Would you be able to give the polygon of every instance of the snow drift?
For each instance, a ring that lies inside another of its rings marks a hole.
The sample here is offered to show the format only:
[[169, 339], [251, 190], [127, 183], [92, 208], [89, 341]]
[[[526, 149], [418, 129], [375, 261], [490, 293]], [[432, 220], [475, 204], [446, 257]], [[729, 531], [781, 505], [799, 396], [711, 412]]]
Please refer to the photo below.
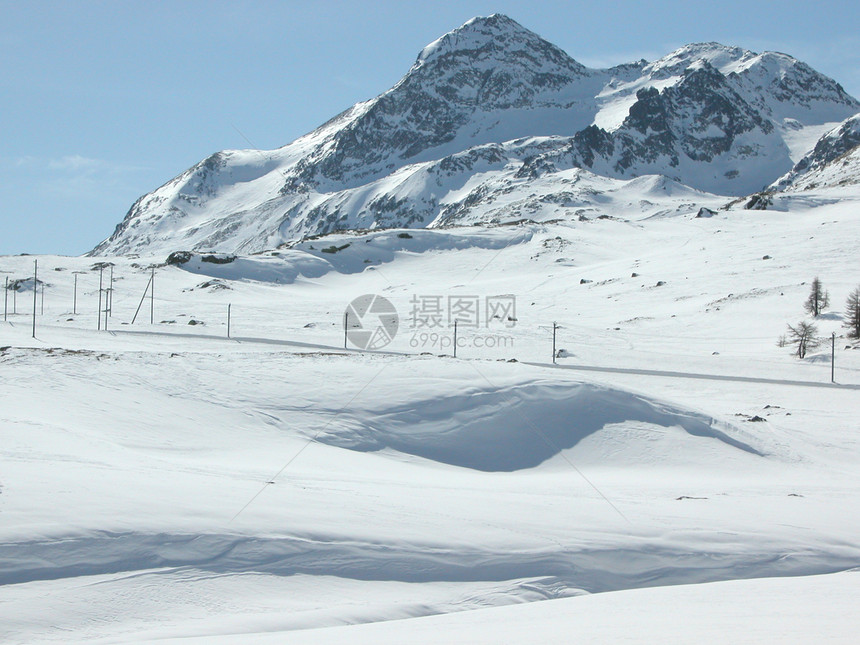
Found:
[[[678, 409], [625, 391], [583, 383], [561, 385], [544, 382], [534, 382], [506, 388], [477, 388], [462, 394], [431, 398], [371, 411], [364, 417], [350, 421], [340, 420], [316, 439], [328, 444], [360, 451], [392, 450], [443, 463], [481, 471], [515, 471], [536, 467], [562, 453], [568, 453], [578, 462], [601, 466], [632, 464], [664, 467], [699, 463], [704, 467], [720, 468], [720, 458], [737, 451], [762, 456], [756, 448], [734, 437], [738, 431], [698, 413]], [[707, 448], [710, 456], [704, 460], [699, 452]]]

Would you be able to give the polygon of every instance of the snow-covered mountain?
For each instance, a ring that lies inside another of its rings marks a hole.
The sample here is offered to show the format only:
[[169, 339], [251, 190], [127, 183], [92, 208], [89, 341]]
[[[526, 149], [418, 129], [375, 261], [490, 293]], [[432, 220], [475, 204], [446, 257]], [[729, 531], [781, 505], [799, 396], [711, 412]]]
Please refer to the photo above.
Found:
[[[111, 237], [94, 249], [94, 253], [160, 252], [181, 249], [254, 252], [313, 235], [354, 228], [421, 227], [510, 220], [592, 216], [620, 211], [648, 216], [713, 203], [716, 195], [746, 195], [767, 186], [792, 170], [821, 135], [860, 110], [860, 104], [835, 82], [788, 55], [771, 52], [761, 54], [713, 43], [688, 45], [654, 62], [641, 61], [606, 69], [590, 69], [504, 15], [472, 19], [424, 48], [407, 74], [390, 90], [371, 100], [357, 104], [298, 140], [274, 151], [247, 150], [218, 152], [136, 202]], [[642, 197], [643, 180], [648, 191], [674, 196], [670, 202]]]
[[775, 186], [778, 190], [793, 191], [811, 190], [817, 188], [847, 186], [860, 184], [860, 113], [846, 120], [820, 138], [813, 149], [796, 164], [793, 169], [778, 181]]

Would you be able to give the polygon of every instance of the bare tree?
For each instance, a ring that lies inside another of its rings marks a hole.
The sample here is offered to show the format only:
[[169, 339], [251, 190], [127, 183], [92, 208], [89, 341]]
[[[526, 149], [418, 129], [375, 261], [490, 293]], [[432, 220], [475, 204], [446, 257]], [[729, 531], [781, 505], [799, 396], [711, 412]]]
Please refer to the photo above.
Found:
[[819, 341], [817, 337], [818, 329], [814, 324], [801, 321], [794, 326], [788, 324], [789, 343], [797, 346], [796, 355], [802, 359], [806, 356], [808, 350], [813, 349], [819, 345]]
[[819, 278], [815, 277], [812, 282], [810, 293], [804, 305], [805, 310], [815, 317], [819, 316], [823, 309], [829, 306], [829, 293], [825, 291]]
[[853, 338], [860, 338], [860, 285], [849, 294], [846, 303], [845, 319], [843, 325], [849, 329], [849, 336]]

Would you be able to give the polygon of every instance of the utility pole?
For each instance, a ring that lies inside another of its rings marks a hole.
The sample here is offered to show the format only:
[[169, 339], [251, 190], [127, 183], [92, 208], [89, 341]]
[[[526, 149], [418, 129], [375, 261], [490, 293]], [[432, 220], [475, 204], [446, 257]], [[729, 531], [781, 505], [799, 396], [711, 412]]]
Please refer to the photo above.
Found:
[[77, 284], [78, 276], [76, 272], [74, 275], [74, 280], [73, 311], [73, 315], [76, 315], [77, 289]]
[[151, 273], [151, 289], [150, 293], [151, 325], [154, 324], [154, 283], [155, 269], [153, 266]]
[[831, 369], [831, 382], [835, 384], [835, 332], [832, 332], [832, 336]]
[[32, 336], [35, 340], [36, 336], [36, 307], [37, 305], [38, 281], [37, 277], [38, 273], [37, 269], [38, 261], [34, 259], [34, 289], [33, 312], [32, 332]]
[[458, 321], [456, 318], [454, 321], [454, 327], [453, 350], [453, 357], [456, 358], [457, 356], [457, 341]]
[[8, 275], [5, 279], [4, 294], [4, 321], [8, 320], [7, 319], [8, 309]]
[[[107, 308], [111, 317], [112, 317], [112, 310], [113, 288], [114, 281], [113, 274], [113, 265], [111, 265], [110, 270], [110, 280], [108, 304]], [[107, 321], [106, 323], [106, 329], [107, 327]]]
[[552, 355], [552, 360], [553, 364], [556, 364], [556, 357], [557, 353], [556, 348], [556, 340], [558, 325], [553, 321], [553, 332]]
[[103, 283], [103, 267], [99, 267], [99, 293], [98, 316], [98, 323], [97, 330], [101, 330], [102, 301]]
[[347, 349], [347, 334], [349, 319], [349, 312], [347, 311], [344, 315], [344, 349]]
[[231, 304], [228, 304], [227, 315], [227, 338], [229, 339], [231, 336]]

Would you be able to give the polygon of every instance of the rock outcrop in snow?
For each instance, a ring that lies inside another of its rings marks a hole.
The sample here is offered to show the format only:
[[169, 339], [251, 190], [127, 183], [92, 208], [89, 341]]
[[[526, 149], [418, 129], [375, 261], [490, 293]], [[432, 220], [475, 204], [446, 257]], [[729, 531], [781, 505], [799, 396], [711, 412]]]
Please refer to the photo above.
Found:
[[637, 184], [625, 195], [630, 180], [647, 175], [662, 175], [688, 192], [738, 196], [758, 191], [789, 171], [806, 150], [797, 150], [798, 133], [842, 120], [860, 111], [860, 104], [833, 81], [787, 55], [770, 52], [760, 54], [712, 43], [688, 45], [653, 63], [641, 61], [602, 70], [586, 68], [558, 48], [507, 17], [500, 15], [473, 19], [424, 48], [407, 74], [392, 88], [376, 98], [358, 104], [293, 143], [273, 151], [226, 151], [217, 153], [135, 202], [112, 236], [92, 253], [166, 252], [180, 248], [252, 253], [312, 235], [353, 228], [426, 227], [450, 224], [589, 215], [599, 204], [598, 193], [614, 193], [619, 205], [655, 210], [652, 200], [640, 198]]

